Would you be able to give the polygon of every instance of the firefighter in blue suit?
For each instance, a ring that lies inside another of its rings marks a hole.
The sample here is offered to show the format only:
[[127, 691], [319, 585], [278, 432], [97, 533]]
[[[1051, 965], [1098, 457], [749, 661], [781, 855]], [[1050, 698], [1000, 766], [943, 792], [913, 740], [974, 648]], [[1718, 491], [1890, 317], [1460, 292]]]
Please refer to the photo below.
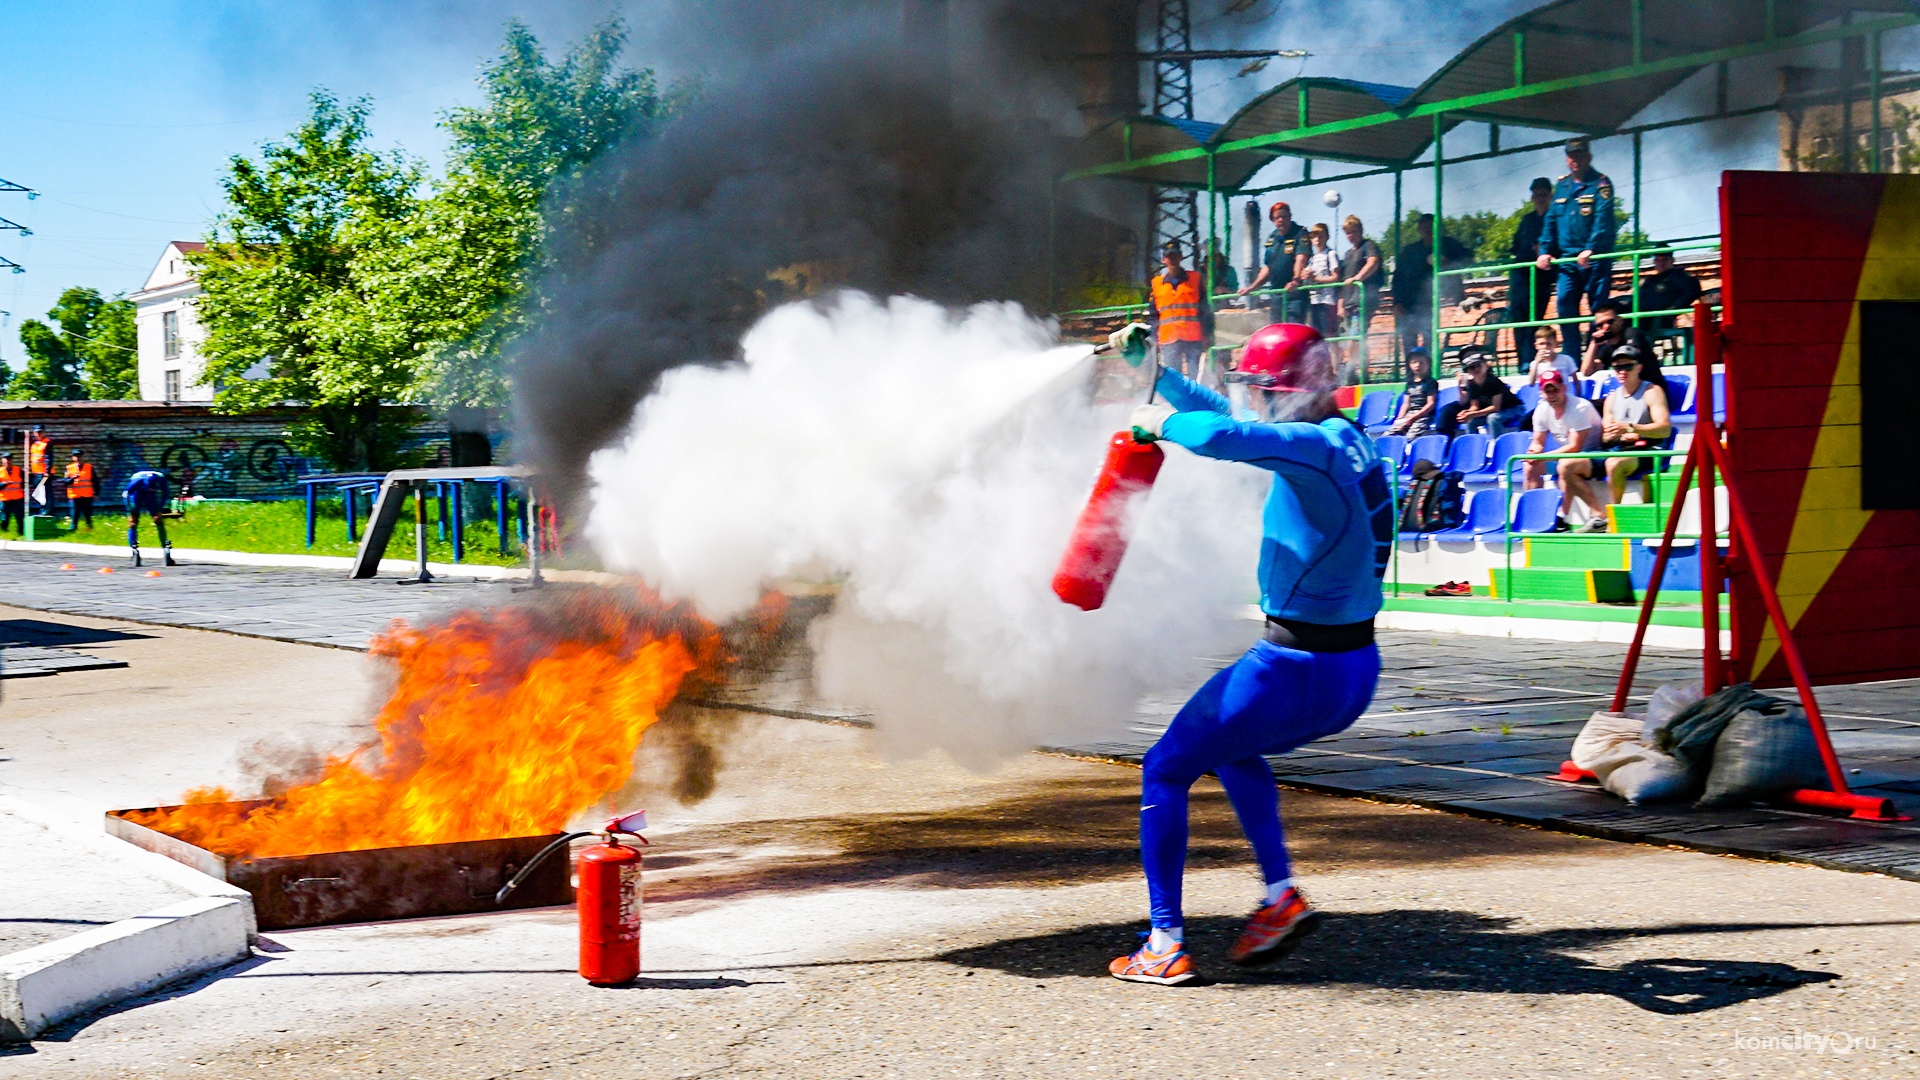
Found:
[[142, 565], [138, 536], [139, 517], [144, 512], [152, 522], [163, 549], [165, 566], [176, 566], [164, 521], [171, 496], [170, 481], [164, 472], [156, 470], [144, 470], [133, 473], [122, 492], [128, 516], [128, 540], [134, 568]]
[[1264, 509], [1259, 581], [1267, 623], [1265, 639], [1196, 692], [1143, 760], [1141, 842], [1151, 910], [1151, 931], [1139, 950], [1113, 961], [1108, 971], [1122, 980], [1163, 984], [1186, 982], [1197, 975], [1182, 943], [1181, 884], [1187, 841], [1188, 788], [1209, 771], [1219, 778], [1252, 845], [1266, 883], [1266, 894], [1228, 955], [1233, 963], [1251, 966], [1276, 960], [1313, 928], [1318, 918], [1293, 885], [1278, 808], [1277, 788], [1266, 758], [1349, 727], [1370, 703], [1380, 666], [1372, 625], [1381, 604], [1381, 582], [1394, 542], [1393, 501], [1385, 470], [1370, 441], [1333, 403], [1334, 372], [1329, 349], [1316, 331], [1304, 326], [1277, 323], [1255, 332], [1229, 382], [1245, 384], [1260, 420], [1235, 419], [1225, 398], [1168, 369], [1155, 383], [1167, 403], [1142, 406], [1134, 413], [1135, 438], [1172, 441], [1203, 457], [1246, 463], [1276, 474]]
[[[1577, 262], [1559, 267], [1555, 291], [1557, 320], [1578, 317], [1581, 296], [1585, 295], [1589, 313], [1609, 295], [1612, 261], [1597, 257], [1610, 253], [1616, 248], [1617, 222], [1613, 184], [1609, 177], [1592, 168], [1589, 141], [1584, 138], [1572, 138], [1565, 145], [1568, 173], [1556, 182], [1540, 236], [1539, 269], [1547, 269], [1553, 259], [1573, 257]], [[1576, 358], [1582, 354], [1578, 323], [1561, 324], [1563, 351]]]

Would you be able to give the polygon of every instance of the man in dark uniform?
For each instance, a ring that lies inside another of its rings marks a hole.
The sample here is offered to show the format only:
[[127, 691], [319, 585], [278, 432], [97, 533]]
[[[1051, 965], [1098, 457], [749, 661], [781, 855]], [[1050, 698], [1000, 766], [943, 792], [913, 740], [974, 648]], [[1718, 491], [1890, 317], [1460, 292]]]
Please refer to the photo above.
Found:
[[[1416, 234], [1413, 243], [1402, 246], [1396, 254], [1391, 284], [1396, 314], [1396, 323], [1404, 353], [1424, 346], [1431, 352], [1435, 347], [1429, 340], [1433, 327], [1433, 278], [1434, 218], [1432, 214], [1421, 214], [1416, 222]], [[1443, 235], [1441, 241], [1442, 269], [1454, 269], [1466, 264], [1472, 253], [1456, 239]]]
[[[1508, 308], [1510, 322], [1529, 322], [1543, 319], [1553, 290], [1554, 276], [1534, 266], [1509, 270]], [[1553, 185], [1545, 176], [1532, 180], [1530, 191], [1532, 207], [1520, 220], [1509, 248], [1510, 262], [1533, 262], [1541, 254], [1540, 237], [1551, 201]], [[1530, 372], [1536, 348], [1536, 328], [1528, 327], [1513, 331], [1521, 373]]]
[[[1641, 279], [1635, 308], [1639, 311], [1659, 311], [1689, 308], [1702, 296], [1701, 286], [1695, 278], [1675, 266], [1673, 253], [1663, 252], [1652, 257], [1652, 274]], [[1670, 329], [1676, 325], [1677, 316], [1669, 315], [1642, 319], [1639, 325], [1645, 329]]]
[[1266, 242], [1263, 265], [1250, 283], [1237, 291], [1243, 295], [1263, 286], [1284, 290], [1271, 297], [1271, 320], [1276, 323], [1306, 323], [1305, 297], [1295, 289], [1304, 272], [1312, 247], [1305, 228], [1293, 220], [1289, 204], [1277, 201], [1270, 209], [1270, 219], [1275, 227]]
[[[1566, 142], [1566, 159], [1569, 172], [1556, 182], [1540, 236], [1539, 269], [1549, 269], [1552, 259], [1574, 257], [1574, 265], [1560, 265], [1556, 285], [1556, 319], [1569, 319], [1579, 316], [1580, 297], [1585, 296], [1590, 310], [1610, 293], [1611, 260], [1594, 258], [1615, 250], [1617, 227], [1613, 184], [1609, 177], [1592, 168], [1589, 140], [1579, 136]], [[1572, 356], [1580, 355], [1580, 334], [1575, 322], [1562, 325], [1563, 351]]]

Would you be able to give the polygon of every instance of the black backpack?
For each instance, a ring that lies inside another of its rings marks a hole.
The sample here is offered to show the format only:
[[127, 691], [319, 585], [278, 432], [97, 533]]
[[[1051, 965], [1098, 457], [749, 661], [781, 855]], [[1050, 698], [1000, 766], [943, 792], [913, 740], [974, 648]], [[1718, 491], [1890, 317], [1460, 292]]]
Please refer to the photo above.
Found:
[[1405, 490], [1400, 529], [1407, 532], [1433, 532], [1462, 525], [1464, 518], [1463, 504], [1464, 494], [1462, 473], [1455, 471], [1444, 471], [1430, 461], [1421, 458], [1413, 465], [1411, 485]]

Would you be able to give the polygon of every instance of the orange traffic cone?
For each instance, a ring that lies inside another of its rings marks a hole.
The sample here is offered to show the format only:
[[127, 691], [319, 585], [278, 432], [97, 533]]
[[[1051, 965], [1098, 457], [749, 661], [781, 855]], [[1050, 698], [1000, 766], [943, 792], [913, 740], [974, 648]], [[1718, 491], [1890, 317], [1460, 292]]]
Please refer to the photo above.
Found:
[[106, 574], [110, 574], [114, 572], [113, 568], [109, 567], [100, 567], [97, 573]]

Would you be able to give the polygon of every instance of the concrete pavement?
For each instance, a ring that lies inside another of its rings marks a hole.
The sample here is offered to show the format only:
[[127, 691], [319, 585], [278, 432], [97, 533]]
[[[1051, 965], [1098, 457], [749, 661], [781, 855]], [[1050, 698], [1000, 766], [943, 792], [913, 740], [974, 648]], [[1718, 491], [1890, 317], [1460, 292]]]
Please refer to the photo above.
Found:
[[[0, 1077], [613, 1077], [1454, 1076], [1547, 1077], [1908, 1076], [1920, 1061], [1910, 1008], [1920, 884], [1514, 828], [1413, 807], [1292, 793], [1284, 797], [1302, 878], [1328, 925], [1284, 965], [1263, 974], [1228, 969], [1219, 958], [1257, 884], [1229, 808], [1210, 781], [1197, 788], [1187, 926], [1209, 986], [1174, 990], [1117, 983], [1101, 972], [1145, 924], [1133, 835], [1138, 775], [1124, 766], [1029, 755], [984, 778], [932, 759], [889, 765], [874, 757], [861, 730], [767, 717], [746, 722], [727, 745], [717, 793], [696, 807], [674, 808], [657, 787], [666, 766], [643, 753], [642, 779], [615, 801], [653, 807], [643, 979], [629, 988], [593, 989], [573, 974], [573, 913], [557, 910], [271, 933], [249, 963], [64, 1026], [27, 1048], [0, 1052]], [[0, 710], [0, 782], [79, 814], [170, 797], [186, 784], [241, 776], [235, 751], [255, 740], [350, 739], [374, 681], [351, 652], [196, 631], [119, 626], [142, 635], [104, 643], [129, 665], [21, 681]]]

